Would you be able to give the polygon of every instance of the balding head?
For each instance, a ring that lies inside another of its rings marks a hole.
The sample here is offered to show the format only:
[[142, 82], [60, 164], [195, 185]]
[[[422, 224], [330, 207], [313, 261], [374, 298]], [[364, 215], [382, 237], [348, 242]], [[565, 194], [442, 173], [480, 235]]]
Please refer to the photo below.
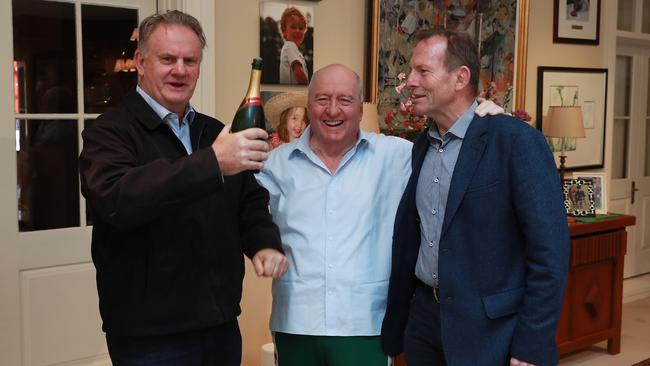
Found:
[[333, 74], [343, 75], [349, 74], [354, 77], [355, 84], [355, 88], [358, 92], [357, 93], [359, 100], [363, 100], [363, 95], [361, 87], [361, 80], [358, 74], [352, 70], [348, 67], [342, 64], [331, 64], [317, 70], [313, 75], [308, 88], [308, 94], [310, 94], [312, 90], [316, 80], [318, 79], [320, 74], [323, 74], [323, 77], [328, 78]]

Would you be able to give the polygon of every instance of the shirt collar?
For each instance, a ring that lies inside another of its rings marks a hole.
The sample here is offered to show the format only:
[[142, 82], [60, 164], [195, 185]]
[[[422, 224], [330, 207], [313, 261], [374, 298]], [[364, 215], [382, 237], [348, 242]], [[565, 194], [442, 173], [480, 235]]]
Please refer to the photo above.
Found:
[[[309, 144], [311, 133], [311, 126], [307, 126], [300, 137], [295, 141], [297, 141], [293, 148], [292, 153], [299, 151], [305, 153], [309, 152], [313, 152]], [[356, 149], [360, 146], [370, 144], [375, 136], [372, 134], [360, 129], [358, 137], [353, 149]]]
[[[475, 111], [478, 105], [478, 101], [474, 100], [470, 106], [454, 123], [448, 131], [446, 135], [450, 133], [454, 136], [458, 138], [463, 139], [469, 127], [474, 116]], [[443, 140], [439, 133], [437, 126], [434, 122], [430, 127], [428, 133], [430, 138], [435, 138], [439, 140]]]
[[[150, 96], [138, 85], [136, 87], [136, 91], [142, 96], [145, 101], [163, 121], [171, 114], [175, 114], [163, 106]], [[184, 116], [183, 117], [183, 121], [187, 121], [191, 125], [194, 119], [196, 113], [193, 107], [189, 103], [186, 107]]]

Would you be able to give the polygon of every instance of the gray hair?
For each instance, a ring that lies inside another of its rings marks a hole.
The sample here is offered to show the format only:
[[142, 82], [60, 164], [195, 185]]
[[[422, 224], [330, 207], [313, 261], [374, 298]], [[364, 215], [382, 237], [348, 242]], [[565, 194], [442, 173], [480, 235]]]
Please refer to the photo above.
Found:
[[197, 36], [201, 45], [201, 49], [206, 48], [206, 39], [199, 21], [194, 17], [186, 13], [176, 10], [166, 10], [168, 11], [156, 13], [147, 17], [140, 23], [138, 31], [139, 32], [138, 49], [141, 53], [146, 54], [146, 48], [148, 39], [158, 26], [162, 24], [174, 24], [189, 27]]

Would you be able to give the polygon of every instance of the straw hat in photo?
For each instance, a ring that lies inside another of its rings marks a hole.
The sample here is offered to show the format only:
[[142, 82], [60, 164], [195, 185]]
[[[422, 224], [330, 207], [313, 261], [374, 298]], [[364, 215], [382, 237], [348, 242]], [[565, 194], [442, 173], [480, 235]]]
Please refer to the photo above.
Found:
[[307, 97], [305, 94], [297, 92], [284, 92], [270, 98], [264, 105], [263, 109], [264, 109], [265, 118], [270, 122], [274, 130], [276, 130], [280, 122], [280, 115], [285, 110], [292, 107], [307, 107]]

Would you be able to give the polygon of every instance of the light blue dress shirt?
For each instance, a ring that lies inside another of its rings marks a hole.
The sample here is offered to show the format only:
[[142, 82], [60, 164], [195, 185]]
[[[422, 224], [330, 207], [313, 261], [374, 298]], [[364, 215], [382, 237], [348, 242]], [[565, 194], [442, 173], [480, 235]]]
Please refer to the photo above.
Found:
[[273, 217], [280, 230], [284, 249], [289, 262], [288, 272], [273, 284], [273, 306], [270, 324], [270, 330], [292, 334], [336, 336], [379, 336], [385, 309], [391, 262], [392, 233], [397, 208], [411, 172], [411, 143], [403, 139], [361, 131], [355, 145], [343, 157], [335, 173], [331, 174], [309, 145], [310, 127], [299, 138], [272, 151], [256, 179], [270, 192], [270, 206]]
[[184, 146], [188, 154], [192, 154], [193, 151], [190, 136], [190, 126], [192, 123], [196, 112], [191, 105], [188, 104], [185, 111], [182, 122], [179, 122], [179, 118], [177, 114], [170, 111], [155, 100], [150, 96], [138, 85], [135, 90], [143, 97], [145, 101], [163, 121], [168, 125]]

